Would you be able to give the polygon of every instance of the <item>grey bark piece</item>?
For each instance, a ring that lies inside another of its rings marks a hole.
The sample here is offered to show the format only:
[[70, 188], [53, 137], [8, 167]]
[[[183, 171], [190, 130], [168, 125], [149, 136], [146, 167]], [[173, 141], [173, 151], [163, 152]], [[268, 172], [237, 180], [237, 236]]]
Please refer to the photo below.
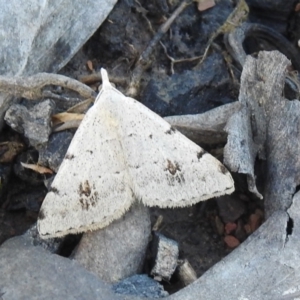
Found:
[[[257, 197], [262, 199], [262, 195], [257, 190], [255, 182], [254, 165], [258, 150], [258, 147], [255, 143], [252, 138], [253, 134], [251, 124], [251, 114], [248, 109], [246, 104], [241, 100], [242, 104], [240, 111], [236, 113], [229, 119], [225, 129], [228, 133], [228, 140], [226, 145], [224, 149], [224, 164], [229, 167], [231, 171], [241, 173], [247, 175], [247, 179], [249, 190], [254, 193]], [[239, 99], [244, 99], [241, 95]]]
[[227, 134], [224, 129], [226, 124], [228, 120], [235, 112], [239, 110], [240, 106], [239, 102], [232, 103], [226, 104], [201, 114], [191, 115], [185, 115], [165, 117], [164, 119], [183, 134], [193, 141], [198, 144], [216, 144], [226, 142], [227, 138]]
[[94, 275], [87, 271], [76, 262], [66, 258], [53, 254], [49, 254], [49, 252], [38, 246], [34, 247], [27, 239], [21, 236], [10, 239], [0, 246], [0, 294], [3, 300], [17, 300], [25, 299], [38, 300], [63, 299], [67, 300], [80, 299], [118, 300], [123, 298], [119, 297], [113, 293], [110, 286], [101, 281]]
[[74, 256], [74, 259], [88, 270], [98, 275], [103, 280], [107, 282], [115, 282], [124, 279], [141, 271], [151, 231], [151, 227], [149, 209], [138, 203], [136, 203], [122, 218], [117, 220], [102, 230], [98, 230], [93, 232], [85, 233], [82, 238]]
[[241, 80], [241, 87], [239, 99], [242, 105], [241, 111], [233, 116], [226, 127], [229, 133], [228, 142], [224, 151], [225, 164], [233, 171], [237, 171], [248, 175], [249, 189], [257, 194], [255, 185], [254, 164], [257, 153], [260, 159], [266, 159], [267, 163], [265, 193], [264, 192], [266, 213], [267, 217], [277, 210], [286, 210], [291, 204], [293, 195], [300, 182], [300, 163], [299, 159], [300, 139], [300, 104], [298, 100], [289, 101], [281, 96], [285, 80], [286, 69], [290, 64], [289, 60], [277, 50], [270, 52], [260, 52], [257, 59], [248, 56], [245, 63]]
[[[71, 1], [73, 0], [59, 1], [60, 0], [48, 1], [41, 0], [35, 1], [25, 1], [14, 0], [7, 2], [1, 0], [0, 7], [0, 62], [0, 75], [30, 75], [41, 71], [55, 73], [63, 67], [96, 30], [100, 26], [115, 4], [118, 0], [101, 0], [91, 1], [87, 4], [86, 0]], [[5, 112], [9, 106], [12, 99], [13, 98], [1, 93], [0, 96], [0, 130], [3, 125], [3, 117]]]
[[166, 237], [159, 233], [155, 233], [152, 248], [155, 250], [153, 250], [155, 258], [155, 262], [153, 267], [151, 271], [151, 275], [156, 277], [159, 280], [163, 279], [164, 280], [169, 281], [175, 270], [177, 266], [178, 257], [179, 253], [178, 243], [177, 242]]
[[54, 109], [54, 103], [50, 100], [46, 100], [34, 106], [32, 109], [28, 110], [25, 106], [17, 104], [11, 106], [7, 111], [5, 115], [5, 120], [8, 125], [17, 132], [22, 133], [29, 139], [30, 144], [36, 148], [46, 143], [47, 143], [49, 136], [51, 132], [51, 115]]

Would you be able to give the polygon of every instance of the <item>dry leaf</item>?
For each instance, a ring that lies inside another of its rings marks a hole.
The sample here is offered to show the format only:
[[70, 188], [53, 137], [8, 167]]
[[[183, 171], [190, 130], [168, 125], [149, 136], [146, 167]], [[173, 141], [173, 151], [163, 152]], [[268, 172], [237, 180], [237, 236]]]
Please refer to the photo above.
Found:
[[21, 162], [21, 164], [24, 168], [29, 169], [30, 169], [41, 174], [53, 174], [53, 171], [51, 169], [41, 166], [33, 164], [29, 164]]
[[218, 217], [220, 216], [216, 216], [215, 219], [215, 223], [218, 234], [221, 236], [224, 234], [224, 225], [220, 218]]
[[64, 123], [68, 121], [81, 121], [83, 119], [84, 115], [85, 114], [81, 114], [73, 113], [64, 112], [62, 113], [56, 114], [52, 116], [52, 119], [53, 125], [58, 125], [56, 124]]
[[93, 98], [89, 98], [89, 99], [83, 101], [73, 106], [66, 111], [69, 113], [76, 113], [81, 114], [86, 112], [90, 106], [90, 105], [94, 100]]
[[7, 141], [8, 142], [4, 142], [0, 143], [0, 163], [7, 163], [12, 162], [16, 155], [20, 153], [24, 148], [24, 145], [21, 143], [17, 142]]
[[162, 224], [163, 220], [163, 216], [161, 215], [159, 215], [155, 223], [152, 228], [152, 231], [158, 231]]
[[198, 2], [198, 10], [200, 11], [204, 11], [215, 6], [215, 1], [213, 0], [195, 0], [195, 2]]
[[94, 63], [90, 60], [88, 60], [86, 64], [87, 64], [87, 66], [90, 71], [94, 71], [93, 64]]
[[249, 224], [245, 224], [244, 227], [244, 229], [247, 235], [250, 235], [252, 233], [251, 230], [251, 226]]
[[52, 130], [52, 132], [58, 132], [69, 129], [78, 128], [81, 122], [81, 120], [71, 120], [59, 125]]
[[249, 223], [251, 230], [252, 233], [257, 230], [262, 223], [262, 215], [260, 213], [256, 213], [255, 211], [255, 213], [250, 215], [249, 222]]

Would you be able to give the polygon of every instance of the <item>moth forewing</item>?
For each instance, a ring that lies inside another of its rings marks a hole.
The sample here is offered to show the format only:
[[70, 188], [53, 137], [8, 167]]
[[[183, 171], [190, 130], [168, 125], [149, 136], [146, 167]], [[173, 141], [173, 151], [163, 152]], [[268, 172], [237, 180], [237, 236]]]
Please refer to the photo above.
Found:
[[38, 221], [38, 229], [41, 236], [46, 238], [62, 236], [71, 233], [76, 233], [103, 228], [124, 214], [136, 199], [142, 201], [146, 206], [173, 207], [181, 207], [191, 205], [204, 200], [230, 193], [234, 191], [234, 182], [229, 172], [219, 161], [170, 126], [166, 121], [134, 99], [126, 97], [110, 85], [106, 71], [102, 69], [103, 86], [93, 106], [85, 116], [72, 141], [62, 164], [42, 205]]

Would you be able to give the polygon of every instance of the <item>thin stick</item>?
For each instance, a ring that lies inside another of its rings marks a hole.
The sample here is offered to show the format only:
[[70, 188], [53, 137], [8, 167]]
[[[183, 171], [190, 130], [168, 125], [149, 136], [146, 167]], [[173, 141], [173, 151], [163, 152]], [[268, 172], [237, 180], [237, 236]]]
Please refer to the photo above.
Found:
[[60, 86], [75, 91], [85, 98], [96, 97], [96, 92], [92, 89], [86, 85], [74, 79], [58, 74], [39, 73], [28, 77], [12, 77], [0, 76], [0, 91], [18, 97], [23, 97], [30, 100], [34, 100], [40, 98], [45, 97], [49, 95], [47, 91], [43, 91], [44, 86], [53, 85]]
[[190, 62], [201, 59], [202, 58], [202, 54], [201, 56], [197, 56], [189, 58], [175, 59], [168, 54], [166, 46], [161, 42], [160, 43], [164, 50], [165, 54], [167, 57], [171, 62], [171, 67], [170, 65], [171, 70], [171, 74], [174, 74], [174, 64], [179, 63], [186, 62]]
[[152, 39], [146, 49], [142, 52], [134, 70], [132, 75], [130, 84], [126, 94], [134, 98], [138, 93], [139, 88], [141, 79], [144, 72], [151, 64], [150, 57], [158, 43], [166, 32], [167, 32], [174, 21], [184, 10], [184, 9], [193, 2], [190, 1], [183, 1], [177, 9], [173, 13], [169, 19], [159, 28], [157, 32]]

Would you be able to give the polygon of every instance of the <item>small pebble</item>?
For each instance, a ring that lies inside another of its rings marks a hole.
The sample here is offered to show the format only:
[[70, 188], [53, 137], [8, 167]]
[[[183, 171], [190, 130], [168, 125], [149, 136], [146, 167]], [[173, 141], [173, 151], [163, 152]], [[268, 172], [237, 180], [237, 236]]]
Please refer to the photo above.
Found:
[[217, 204], [219, 209], [219, 214], [221, 218], [224, 223], [233, 222], [234, 222], [238, 219], [246, 212], [246, 208], [244, 202], [240, 199], [238, 197], [234, 197], [233, 195], [228, 196], [226, 195], [227, 196], [222, 196], [216, 199]]
[[231, 235], [228, 235], [224, 237], [224, 241], [228, 247], [233, 249], [234, 248], [235, 248], [240, 245], [240, 241], [238, 239]]
[[153, 267], [151, 271], [151, 275], [155, 277], [158, 280], [164, 280], [169, 281], [177, 266], [178, 257], [179, 253], [178, 244], [177, 242], [166, 237], [158, 233], [154, 233], [154, 239], [152, 245], [153, 252], [155, 257], [155, 262]]
[[227, 224], [226, 222], [225, 228], [225, 232], [227, 235], [232, 233], [232, 232], [236, 230], [237, 226], [237, 225], [236, 223], [228, 222]]
[[46, 100], [37, 104], [31, 108], [27, 108], [23, 105], [15, 104], [11, 105], [7, 111], [4, 118], [7, 124], [14, 130], [24, 135], [28, 139], [30, 144], [37, 149], [39, 147], [46, 144], [48, 140], [50, 134], [52, 130], [51, 125], [51, 116], [54, 110], [55, 106], [54, 102], [50, 100]]
[[168, 292], [164, 291], [163, 286], [156, 281], [144, 274], [139, 275], [134, 275], [119, 282], [113, 285], [112, 290], [117, 294], [121, 294], [137, 296], [148, 298], [159, 298], [169, 296]]

